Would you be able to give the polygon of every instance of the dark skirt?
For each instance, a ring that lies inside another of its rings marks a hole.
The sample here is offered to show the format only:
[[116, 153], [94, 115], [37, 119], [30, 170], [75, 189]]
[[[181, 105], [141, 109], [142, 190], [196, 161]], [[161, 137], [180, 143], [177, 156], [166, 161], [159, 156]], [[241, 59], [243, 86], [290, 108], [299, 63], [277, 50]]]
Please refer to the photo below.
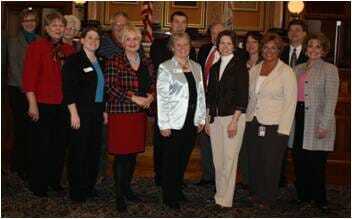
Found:
[[112, 154], [119, 155], [144, 152], [145, 148], [146, 135], [147, 123], [147, 118], [145, 113], [111, 113], [108, 118], [107, 132], [108, 152]]

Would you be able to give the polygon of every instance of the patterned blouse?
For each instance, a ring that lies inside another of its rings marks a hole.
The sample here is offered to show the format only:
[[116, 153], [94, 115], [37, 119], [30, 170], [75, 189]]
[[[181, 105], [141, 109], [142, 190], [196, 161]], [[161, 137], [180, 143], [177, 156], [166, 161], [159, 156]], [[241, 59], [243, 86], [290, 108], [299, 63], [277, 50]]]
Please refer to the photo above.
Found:
[[132, 92], [136, 95], [143, 96], [140, 92], [143, 83], [145, 83], [145, 80], [141, 80], [143, 74], [149, 78], [147, 86], [147, 93], [154, 95], [155, 93], [155, 73], [154, 68], [150, 59], [143, 58], [137, 71], [133, 70], [125, 54], [115, 55], [109, 59], [105, 63], [105, 82], [107, 99], [106, 108], [106, 112], [111, 113], [131, 113], [142, 112], [145, 110], [136, 104], [131, 101], [130, 97]]

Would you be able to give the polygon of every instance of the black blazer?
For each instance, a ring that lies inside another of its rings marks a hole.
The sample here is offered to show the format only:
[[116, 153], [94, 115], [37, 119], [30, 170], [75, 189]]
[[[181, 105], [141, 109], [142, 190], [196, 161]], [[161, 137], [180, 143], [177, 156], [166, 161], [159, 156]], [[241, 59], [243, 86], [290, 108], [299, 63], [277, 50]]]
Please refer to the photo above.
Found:
[[[152, 44], [150, 50], [150, 56], [154, 65], [155, 69], [158, 69], [159, 65], [160, 64], [165, 61], [171, 59], [173, 56], [173, 52], [169, 49], [168, 44], [170, 37], [171, 36], [167, 35], [162, 38], [158, 39], [155, 39]], [[190, 59], [191, 59], [194, 61], [196, 61], [196, 52], [194, 48], [195, 47], [191, 47], [190, 55]]]
[[[93, 66], [84, 51], [83, 49], [67, 58], [64, 64], [62, 69], [63, 79], [63, 102], [65, 105], [69, 105], [75, 102], [78, 112], [96, 110], [97, 105], [104, 112], [105, 100], [105, 86], [104, 89], [104, 98], [103, 103], [99, 104], [95, 103], [96, 90], [97, 86], [97, 77], [96, 72]], [[104, 72], [104, 66], [101, 58], [97, 58], [98, 61], [103, 72]]]
[[[289, 65], [289, 59], [290, 49], [290, 45], [289, 45], [285, 47], [284, 48], [281, 54], [281, 60], [284, 62], [288, 65]], [[305, 55], [306, 51], [306, 48], [304, 47], [302, 47], [302, 49], [298, 58], [297, 61], [296, 65], [304, 63], [308, 61], [308, 57]]]
[[[197, 62], [201, 65], [203, 74], [205, 74], [204, 73], [205, 64], [208, 56], [210, 52], [212, 47], [213, 47], [213, 44], [211, 43], [207, 43], [209, 44], [205, 44], [201, 46], [198, 53]], [[203, 79], [204, 77], [204, 75], [203, 75]]]
[[223, 73], [222, 77], [220, 81], [218, 80], [219, 76], [220, 67], [221, 59], [211, 67], [211, 69], [206, 99], [207, 103], [207, 108], [209, 108], [209, 113], [211, 117], [211, 123], [214, 116], [226, 116], [233, 115], [236, 110], [239, 110], [245, 114], [248, 102], [249, 76], [248, 71], [245, 63], [238, 55], [234, 54], [234, 57], [230, 61], [226, 67]]

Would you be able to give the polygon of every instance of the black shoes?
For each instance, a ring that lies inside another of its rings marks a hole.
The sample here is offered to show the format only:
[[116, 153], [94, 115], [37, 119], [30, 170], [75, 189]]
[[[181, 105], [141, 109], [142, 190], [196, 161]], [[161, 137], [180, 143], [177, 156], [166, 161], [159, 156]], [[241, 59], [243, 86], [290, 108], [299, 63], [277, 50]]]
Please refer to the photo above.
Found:
[[116, 201], [116, 209], [120, 212], [126, 212], [127, 210], [127, 206], [125, 201], [123, 197], [119, 198], [117, 198]]
[[171, 209], [175, 210], [179, 210], [180, 208], [180, 204], [177, 202], [164, 202], [164, 205]]
[[214, 181], [210, 180], [205, 180], [204, 179], [200, 180], [197, 184], [196, 182], [194, 185], [199, 186], [203, 186], [214, 185], [215, 184]]
[[94, 198], [99, 197], [99, 192], [94, 188], [92, 189], [91, 190], [87, 192], [87, 198]]
[[136, 203], [141, 202], [141, 199], [132, 191], [131, 191], [126, 194], [125, 195], [126, 200], [132, 202]]
[[33, 194], [36, 196], [41, 198], [48, 197], [48, 196], [47, 192], [35, 191], [33, 191]]
[[211, 204], [215, 204], [215, 200], [212, 196], [210, 199], [209, 197], [206, 201], [206, 203]]

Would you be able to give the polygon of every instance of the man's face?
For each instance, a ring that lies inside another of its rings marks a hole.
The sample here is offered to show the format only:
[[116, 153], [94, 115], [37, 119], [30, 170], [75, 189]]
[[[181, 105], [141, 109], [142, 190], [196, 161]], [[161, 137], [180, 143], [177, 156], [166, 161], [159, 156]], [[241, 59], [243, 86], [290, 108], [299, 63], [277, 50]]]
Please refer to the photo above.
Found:
[[113, 21], [112, 24], [112, 32], [115, 38], [117, 38], [120, 42], [121, 40], [121, 36], [123, 28], [124, 28], [128, 21], [126, 17], [122, 16], [116, 16]]
[[171, 20], [171, 32], [174, 33], [181, 33], [185, 32], [187, 25], [187, 18], [183, 16], [180, 16], [176, 15], [173, 18], [172, 22]]
[[216, 44], [216, 41], [218, 34], [224, 30], [224, 26], [220, 24], [217, 24], [213, 26], [210, 31], [211, 36], [211, 40], [214, 45]]
[[301, 25], [296, 25], [294, 24], [290, 26], [288, 33], [288, 37], [291, 43], [296, 44], [302, 44], [306, 35], [306, 33]]

